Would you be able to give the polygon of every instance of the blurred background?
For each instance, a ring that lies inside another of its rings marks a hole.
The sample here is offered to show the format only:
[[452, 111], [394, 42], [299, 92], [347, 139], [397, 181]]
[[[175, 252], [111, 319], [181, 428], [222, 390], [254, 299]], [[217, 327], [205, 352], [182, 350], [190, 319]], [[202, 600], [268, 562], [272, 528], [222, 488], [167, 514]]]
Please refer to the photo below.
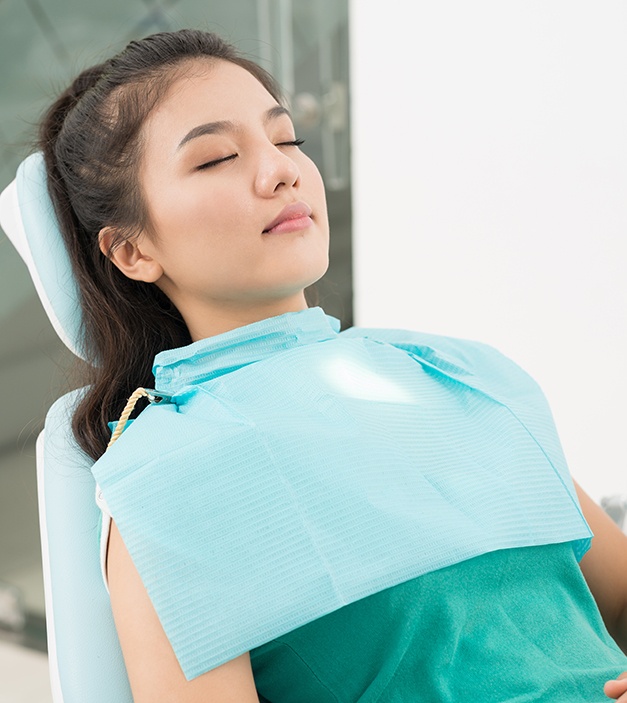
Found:
[[[107, 0], [0, 0], [0, 191], [13, 179], [19, 162], [33, 150], [37, 122], [43, 110], [80, 70], [104, 59], [124, 47], [133, 38], [184, 27], [195, 27], [217, 32], [277, 77], [289, 100], [299, 137], [306, 139], [302, 149], [317, 162], [325, 180], [332, 234], [330, 270], [317, 285], [318, 300], [327, 313], [340, 317], [343, 327], [352, 325], [351, 225], [349, 148], [347, 0]], [[0, 427], [0, 703], [24, 701], [31, 703], [48, 700], [46, 663], [34, 677], [38, 654], [46, 650], [43, 588], [37, 508], [35, 442], [50, 404], [77, 383], [73, 382], [73, 360], [50, 326], [26, 269], [12, 245], [0, 231], [0, 389], [5, 400]], [[25, 658], [19, 657], [17, 647], [25, 648]]]

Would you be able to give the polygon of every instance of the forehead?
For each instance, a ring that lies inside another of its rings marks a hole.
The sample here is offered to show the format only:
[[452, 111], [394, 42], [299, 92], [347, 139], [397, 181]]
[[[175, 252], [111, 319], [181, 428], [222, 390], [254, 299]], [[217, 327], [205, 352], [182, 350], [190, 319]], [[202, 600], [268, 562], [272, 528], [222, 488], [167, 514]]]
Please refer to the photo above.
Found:
[[144, 126], [144, 132], [150, 137], [158, 134], [160, 139], [167, 135], [173, 139], [179, 138], [189, 130], [201, 123], [226, 120], [244, 124], [261, 120], [265, 111], [277, 104], [276, 100], [257, 79], [245, 69], [233, 63], [222, 60], [197, 60], [184, 66], [169, 87], [163, 98], [148, 117]]

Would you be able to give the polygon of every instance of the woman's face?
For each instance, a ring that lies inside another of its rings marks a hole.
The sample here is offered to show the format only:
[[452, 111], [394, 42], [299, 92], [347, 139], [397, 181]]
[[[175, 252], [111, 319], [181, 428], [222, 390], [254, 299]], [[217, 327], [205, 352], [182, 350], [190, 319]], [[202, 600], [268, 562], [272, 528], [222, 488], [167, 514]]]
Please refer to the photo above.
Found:
[[161, 104], [151, 113], [143, 128], [143, 158], [140, 170], [140, 182], [154, 236], [142, 235], [136, 244], [144, 261], [144, 280], [152, 280], [170, 297], [188, 324], [194, 340], [264, 317], [307, 308], [302, 290], [322, 277], [328, 267], [329, 230], [323, 181], [315, 165], [293, 142], [297, 139], [290, 117], [255, 77], [242, 68], [226, 61], [199, 61], [171, 86]]

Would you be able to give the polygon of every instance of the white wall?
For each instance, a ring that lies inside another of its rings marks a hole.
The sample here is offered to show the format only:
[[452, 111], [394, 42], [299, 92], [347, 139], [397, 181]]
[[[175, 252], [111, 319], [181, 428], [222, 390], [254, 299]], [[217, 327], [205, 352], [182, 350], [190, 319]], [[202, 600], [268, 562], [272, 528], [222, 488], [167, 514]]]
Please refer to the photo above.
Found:
[[627, 245], [627, 4], [622, 0], [467, 0], [427, 2], [351, 0], [350, 10], [355, 306], [355, 325], [404, 327], [487, 341], [502, 350], [530, 372], [542, 386], [552, 407], [572, 474], [594, 499], [627, 491]]

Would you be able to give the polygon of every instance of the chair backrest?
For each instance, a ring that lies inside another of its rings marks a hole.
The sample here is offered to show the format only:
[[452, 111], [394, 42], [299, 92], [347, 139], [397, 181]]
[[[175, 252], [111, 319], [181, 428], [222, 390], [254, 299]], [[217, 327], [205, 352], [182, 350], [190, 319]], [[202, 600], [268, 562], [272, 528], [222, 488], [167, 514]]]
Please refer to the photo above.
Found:
[[[132, 696], [111, 609], [109, 596], [102, 580], [99, 542], [100, 510], [95, 501], [96, 483], [89, 469], [93, 461], [76, 445], [71, 430], [71, 411], [84, 389], [79, 389], [63, 396], [52, 405], [46, 417], [44, 428], [37, 441], [37, 481], [50, 678], [54, 703], [132, 703]], [[19, 167], [16, 179], [0, 194], [0, 224], [26, 263], [42, 303], [57, 333], [73, 352], [81, 356], [80, 309], [69, 262], [47, 192], [41, 154], [34, 154]]]

